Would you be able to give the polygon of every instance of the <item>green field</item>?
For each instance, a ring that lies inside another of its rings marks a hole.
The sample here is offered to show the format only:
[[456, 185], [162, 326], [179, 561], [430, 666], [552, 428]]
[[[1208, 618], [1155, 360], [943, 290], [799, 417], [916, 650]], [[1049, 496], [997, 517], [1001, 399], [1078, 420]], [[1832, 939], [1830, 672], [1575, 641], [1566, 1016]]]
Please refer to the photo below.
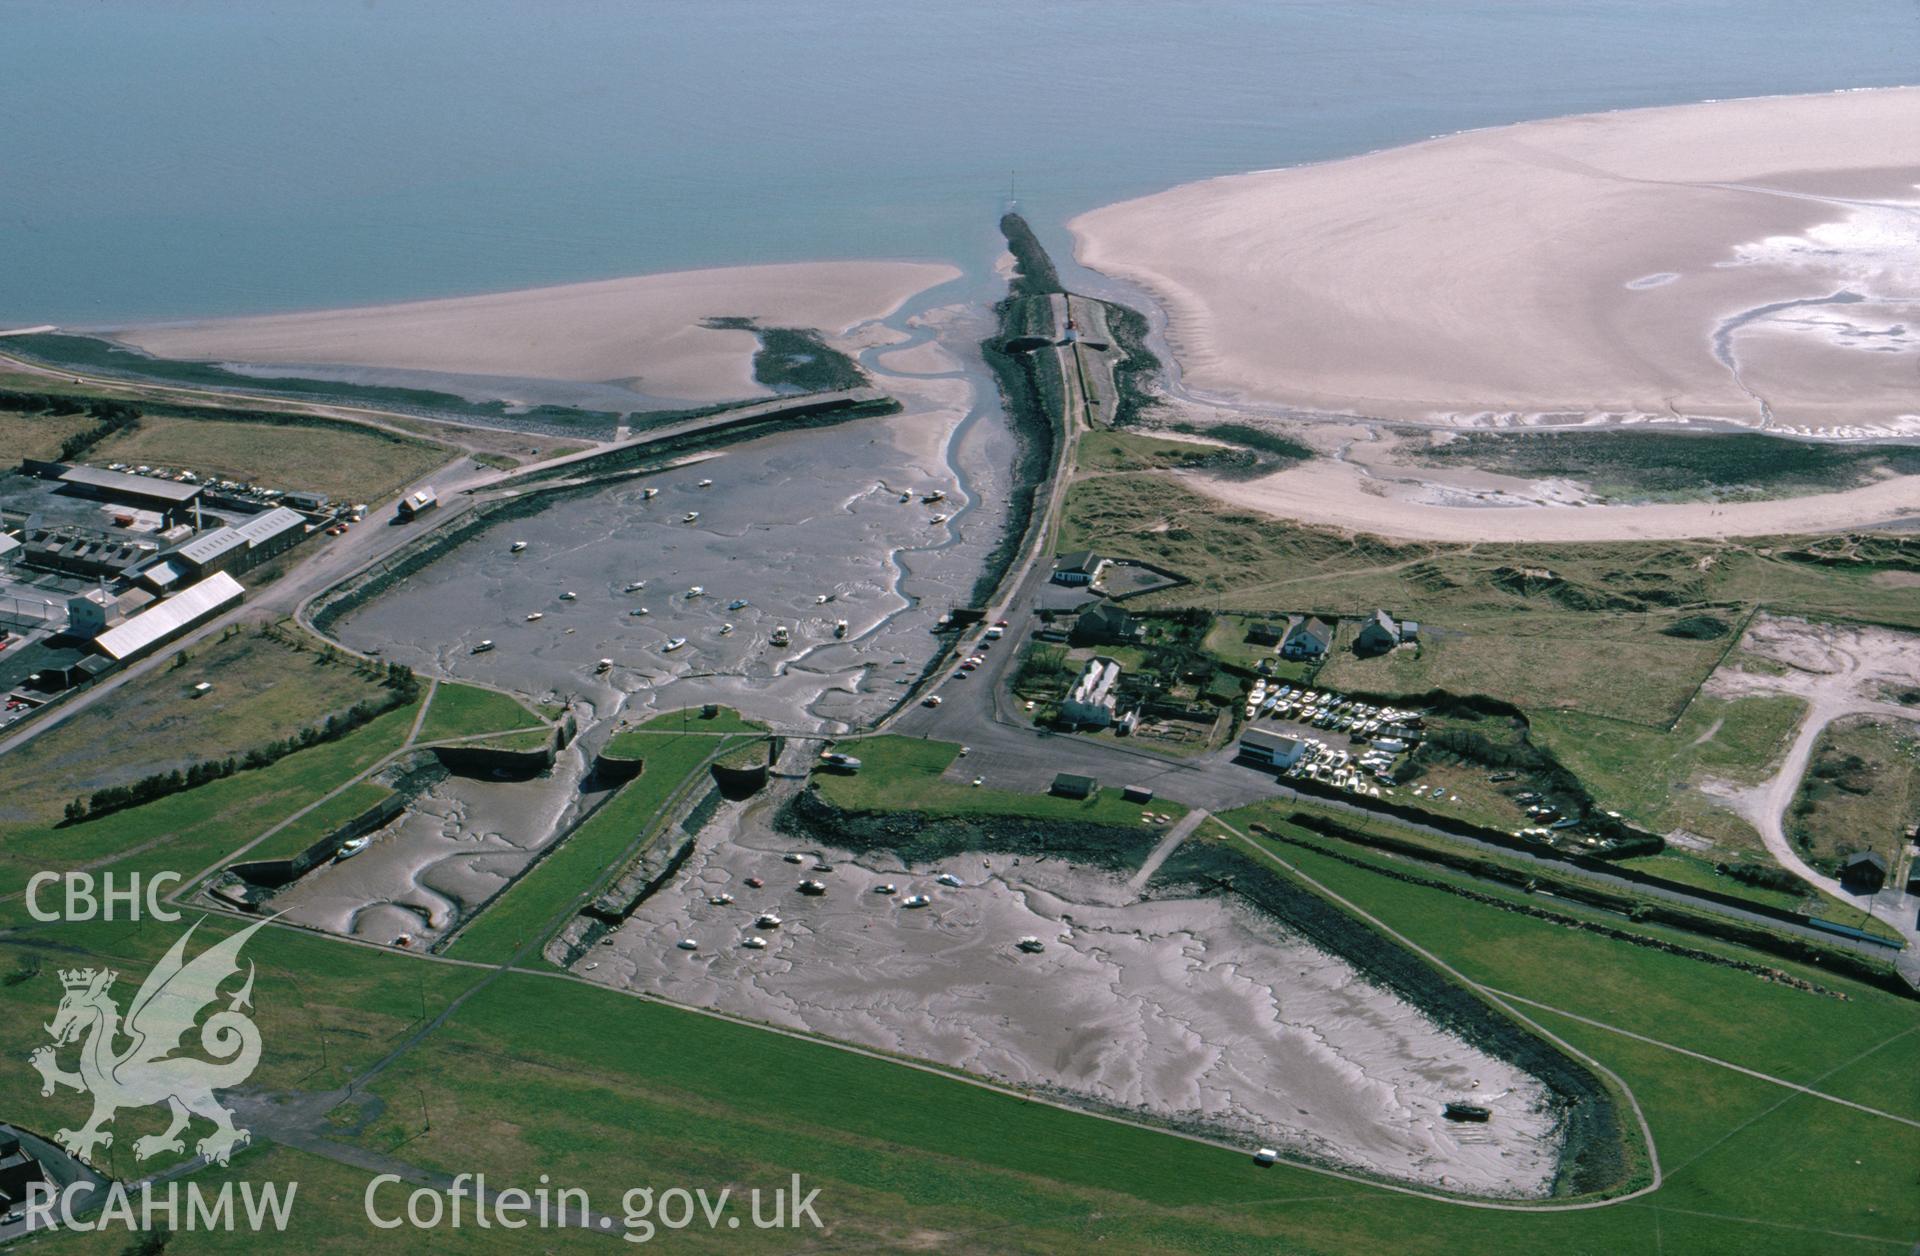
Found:
[[[1902, 1245], [1920, 1224], [1920, 1201], [1904, 1186], [1920, 1146], [1913, 1127], [1784, 1088], [1713, 1062], [1719, 1059], [1900, 1116], [1920, 1117], [1907, 1046], [1920, 1031], [1917, 1005], [1812, 969], [1777, 965], [1847, 996], [1845, 1001], [1757, 979], [1752, 975], [1515, 914], [1280, 843], [1279, 856], [1483, 985], [1533, 1001], [1514, 1006], [1618, 1074], [1646, 1112], [1666, 1178], [1656, 1193], [1602, 1208], [1569, 1212], [1487, 1211], [1413, 1197], [1284, 1165], [1261, 1171], [1240, 1155], [971, 1086], [961, 1081], [549, 976], [489, 974], [272, 928], [255, 938], [256, 1010], [270, 1051], [253, 1084], [275, 1091], [324, 1090], [396, 1048], [409, 1030], [471, 992], [449, 1019], [369, 1086], [373, 1101], [327, 1134], [336, 1143], [447, 1173], [485, 1171], [498, 1183], [528, 1184], [535, 1171], [590, 1190], [608, 1212], [630, 1186], [775, 1186], [796, 1171], [817, 1188], [833, 1246], [1051, 1252], [1097, 1245], [1110, 1251], [1521, 1252], [1866, 1252]], [[0, 987], [0, 1052], [17, 1059], [44, 1038], [39, 1026], [59, 992], [50, 972], [80, 951], [135, 973], [153, 964], [173, 928], [59, 925], [0, 938], [0, 969], [33, 975]], [[305, 1175], [291, 1240], [322, 1250], [420, 1250], [418, 1234], [366, 1232], [359, 1208], [367, 1170], [317, 1163], [264, 1137], [234, 1164], [245, 1176]], [[883, 771], [821, 782], [928, 785], [956, 751], [933, 743], [878, 738], [845, 744]], [[34, 1075], [0, 1069], [0, 1103], [40, 1129], [75, 1123], [85, 1096], [40, 1100]], [[716, 739], [652, 735], [649, 775], [703, 760]], [[234, 1235], [176, 1234], [169, 1252], [231, 1251]], [[737, 1237], [758, 1249], [791, 1250], [795, 1236], [745, 1230]], [[158, 1126], [155, 1110], [124, 1117], [120, 1145]], [[566, 905], [523, 919], [521, 942]], [[1628, 1034], [1712, 1056], [1700, 1060]], [[568, 1236], [547, 1234], [541, 1244], [565, 1250]], [[567, 878], [575, 892], [599, 866]]]
[[[246, 771], [140, 806], [62, 829], [39, 823], [9, 826], [0, 837], [0, 899], [18, 890], [32, 872], [86, 867], [120, 873], [174, 871], [189, 876], [221, 860], [280, 821], [333, 790], [403, 746], [418, 706], [410, 703], [386, 713], [344, 737], [293, 753], [265, 768]], [[0, 903], [0, 921], [8, 916]]]
[[1084, 473], [1146, 470], [1189, 467], [1216, 463], [1232, 451], [1221, 445], [1192, 440], [1176, 440], [1130, 432], [1094, 429], [1083, 434], [1075, 447], [1077, 469]]
[[18, 459], [56, 460], [65, 439], [94, 429], [98, 421], [85, 413], [63, 415], [31, 414], [0, 410], [0, 449], [5, 451], [5, 470], [11, 471]]
[[103, 465], [114, 461], [192, 470], [203, 477], [220, 476], [280, 489], [323, 492], [346, 502], [378, 502], [449, 460], [448, 448], [423, 440], [335, 422], [290, 420], [283, 423], [144, 415], [136, 426], [102, 442], [88, 454], [89, 461]]
[[[378, 676], [357, 668], [351, 659], [316, 649], [301, 649], [253, 630], [237, 629], [175, 657], [181, 660], [126, 682], [83, 711], [0, 758], [0, 825], [52, 825], [71, 798], [199, 761], [244, 755], [248, 750], [292, 735], [362, 701], [385, 699]], [[214, 686], [205, 696], [193, 698], [192, 688], [203, 681]]]
[[1920, 821], [1920, 731], [1910, 722], [1857, 717], [1832, 723], [1821, 733], [1804, 779], [1786, 820], [1787, 836], [1811, 863], [1831, 874], [1846, 856], [1858, 851], [1875, 851], [1886, 860], [1889, 882], [1899, 873], [1907, 828]]
[[[1284, 1165], [1258, 1170], [1246, 1157], [968, 1085], [964, 1082], [561, 979], [511, 973], [476, 991], [443, 1025], [372, 1084], [371, 1124], [333, 1132], [335, 1142], [445, 1173], [485, 1171], [497, 1183], [529, 1184], [535, 1171], [589, 1190], [607, 1212], [633, 1186], [769, 1187], [802, 1173], [838, 1248], [1027, 1251], [1266, 1251], [1455, 1253], [1866, 1252], [1902, 1248], [1920, 1224], [1920, 1202], [1907, 1187], [1920, 1142], [1914, 1128], [1724, 1068], [1722, 1060], [1912, 1120], [1920, 1110], [1908, 1063], [1920, 1016], [1913, 1002], [1811, 972], [1845, 1001], [1758, 980], [1752, 975], [1515, 915], [1282, 845], [1279, 856], [1484, 985], [1533, 1001], [1514, 1006], [1618, 1074], [1644, 1110], [1663, 1164], [1660, 1189], [1634, 1200], [1577, 1212], [1492, 1211], [1421, 1199]], [[317, 1089], [384, 1052], [424, 1009], [433, 1016], [485, 974], [272, 930], [250, 948], [262, 968], [256, 997], [270, 1049], [259, 1083], [277, 1089]], [[418, 1234], [366, 1232], [359, 1205], [368, 1171], [313, 1165], [265, 1139], [235, 1162], [248, 1177], [317, 1173], [289, 1239], [320, 1250], [419, 1251]], [[43, 976], [0, 989], [0, 1049], [16, 1057], [37, 1042], [53, 982]], [[65, 926], [7, 949], [50, 965], [68, 958], [45, 947], [76, 941], [135, 972], [168, 940], [94, 938]], [[68, 1123], [83, 1110], [81, 1095], [42, 1103], [29, 1071], [0, 1070], [6, 1110], [45, 1112], [41, 1126]], [[792, 1251], [796, 1236], [745, 1229], [716, 1240], [689, 1230], [684, 1243]], [[229, 1251], [234, 1237], [178, 1234], [168, 1251]]]
[[544, 721], [519, 700], [505, 693], [476, 686], [442, 683], [436, 687], [417, 740], [429, 742], [478, 734], [535, 728], [545, 735]]
[[1704, 782], [1723, 781], [1733, 785], [1755, 785], [1767, 779], [1779, 762], [1805, 713], [1804, 702], [1785, 696], [1726, 699], [1703, 694], [1693, 700], [1671, 732], [1570, 711], [1539, 711], [1531, 718], [1532, 737], [1575, 773], [1602, 807], [1617, 810], [1638, 827], [1665, 834], [1681, 828], [1705, 838], [1729, 858], [1763, 857], [1763, 848], [1753, 828], [1698, 787]]
[[[855, 774], [824, 771], [815, 774], [814, 783], [825, 800], [848, 811], [908, 811], [933, 817], [995, 815], [1140, 826], [1142, 804], [1125, 802], [1117, 789], [1105, 788], [1087, 800], [971, 786], [966, 779], [950, 779], [942, 775], [960, 754], [958, 744], [894, 735], [842, 740], [836, 748], [861, 758], [863, 767]], [[1150, 809], [1178, 818], [1188, 809], [1183, 805], [1156, 798]]]
[[246, 853], [245, 862], [292, 857], [382, 802], [392, 794], [392, 790], [372, 780], [358, 781], [334, 797], [322, 803]]
[[616, 738], [608, 753], [645, 759], [644, 770], [562, 839], [560, 846], [483, 909], [445, 950], [449, 957], [504, 964], [531, 941], [536, 948], [526, 962], [538, 963], [538, 945], [566, 907], [593, 890], [612, 865], [638, 841], [652, 833], [678, 790], [713, 754], [725, 754], [748, 741], [745, 737], [716, 738], [668, 733], [627, 732]]
[[637, 725], [638, 730], [659, 731], [680, 731], [718, 734], [766, 732], [766, 726], [743, 717], [730, 707], [716, 707], [714, 716], [703, 716], [701, 708], [679, 708], [654, 715]]
[[[1920, 627], [1920, 599], [1876, 576], [1920, 568], [1920, 543], [1847, 537], [1542, 545], [1400, 542], [1303, 526], [1227, 508], [1154, 474], [1115, 474], [1074, 486], [1065, 510], [1058, 549], [1097, 548], [1104, 553], [1145, 559], [1181, 572], [1194, 584], [1139, 599], [1147, 607], [1195, 606], [1260, 614], [1290, 611], [1357, 617], [1381, 608], [1423, 624], [1422, 646], [1364, 661], [1352, 655], [1350, 622], [1317, 681], [1337, 690], [1414, 695], [1435, 688], [1501, 697], [1525, 708], [1575, 710], [1664, 727], [1674, 720], [1732, 640], [1732, 631], [1756, 604], [1791, 613]], [[1720, 637], [1701, 637], [1697, 621], [1712, 618], [1728, 626]]]

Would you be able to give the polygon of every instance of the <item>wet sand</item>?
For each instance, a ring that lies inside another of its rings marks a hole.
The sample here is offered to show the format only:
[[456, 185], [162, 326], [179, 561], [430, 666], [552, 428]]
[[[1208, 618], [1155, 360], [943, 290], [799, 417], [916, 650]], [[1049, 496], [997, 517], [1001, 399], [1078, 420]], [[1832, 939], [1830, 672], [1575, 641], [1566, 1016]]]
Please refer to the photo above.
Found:
[[581, 801], [578, 790], [588, 765], [578, 746], [563, 753], [552, 774], [534, 781], [494, 781], [451, 775], [426, 789], [396, 820], [374, 834], [367, 849], [347, 860], [322, 865], [275, 896], [272, 908], [294, 922], [387, 945], [406, 934], [413, 949], [422, 949], [445, 934], [521, 872], [554, 837]]
[[1434, 422], [1521, 422], [1541, 414], [1714, 418], [1840, 436], [1920, 432], [1912, 379], [1920, 357], [1920, 191], [1920, 88], [1724, 102], [1566, 118], [1462, 134], [1352, 159], [1206, 181], [1087, 213], [1071, 223], [1082, 263], [1146, 287], [1161, 300], [1186, 384], [1201, 395], [1308, 410]]
[[[1003, 523], [1012, 439], [1001, 422], [968, 423], [975, 383], [962, 373], [954, 378], [877, 377], [907, 407], [901, 415], [765, 438], [729, 448], [687, 466], [554, 503], [536, 517], [500, 522], [344, 619], [335, 629], [345, 643], [446, 676], [475, 679], [539, 698], [583, 697], [597, 719], [717, 701], [778, 726], [842, 728], [880, 716], [921, 670], [938, 644], [930, 629], [951, 607], [964, 604]], [[778, 624], [791, 630], [789, 647], [770, 643]], [[483, 638], [497, 643], [490, 653], [471, 652]], [[935, 505], [921, 499], [935, 490], [948, 495]], [[601, 657], [614, 660], [607, 674], [594, 670]]]
[[[1359, 980], [1344, 962], [1311, 948], [1253, 910], [1218, 899], [1135, 901], [1122, 878], [1030, 857], [966, 855], [939, 867], [906, 867], [809, 847], [803, 864], [784, 863], [789, 843], [748, 818], [733, 838], [716, 822], [676, 879], [573, 967], [592, 979], [967, 1069], [997, 1081], [1144, 1112], [1235, 1138], [1422, 1183], [1482, 1194], [1538, 1196], [1549, 1188], [1558, 1155], [1555, 1125], [1538, 1082], [1443, 1031], [1408, 1004]], [[1460, 1098], [1494, 1108], [1488, 1125], [1446, 1122], [1443, 1104]], [[817, 877], [830, 887], [820, 898], [797, 892], [802, 877]], [[776, 929], [753, 927], [763, 910], [784, 918]], [[1028, 934], [1045, 943], [1039, 955], [1015, 947]], [[913, 893], [932, 897], [922, 910], [901, 905]], [[961, 889], [937, 883], [942, 870], [961, 877]], [[764, 951], [741, 946], [747, 936], [766, 938]], [[729, 906], [708, 903], [721, 892], [736, 896]], [[883, 881], [896, 885], [894, 896], [872, 892]], [[814, 871], [815, 856], [824, 856], [832, 871]]]
[[962, 273], [951, 265], [901, 262], [836, 262], [718, 268], [382, 306], [144, 326], [114, 330], [111, 336], [161, 357], [227, 360], [256, 364], [388, 368], [459, 375], [623, 383], [649, 397], [698, 403], [769, 395], [752, 377], [751, 360], [758, 341], [751, 332], [707, 329], [699, 324], [709, 317], [746, 316], [766, 325], [813, 328], [835, 337], [892, 314], [914, 295]]

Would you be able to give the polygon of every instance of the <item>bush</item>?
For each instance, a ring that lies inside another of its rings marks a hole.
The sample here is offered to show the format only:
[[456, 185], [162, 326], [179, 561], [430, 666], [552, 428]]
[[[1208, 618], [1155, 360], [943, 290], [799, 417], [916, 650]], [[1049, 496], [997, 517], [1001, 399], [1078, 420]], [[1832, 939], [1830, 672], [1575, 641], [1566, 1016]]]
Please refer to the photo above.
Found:
[[1696, 615], [1683, 618], [1659, 630], [1662, 635], [1689, 640], [1714, 640], [1724, 637], [1731, 629], [1731, 625], [1718, 617], [1707, 615]]

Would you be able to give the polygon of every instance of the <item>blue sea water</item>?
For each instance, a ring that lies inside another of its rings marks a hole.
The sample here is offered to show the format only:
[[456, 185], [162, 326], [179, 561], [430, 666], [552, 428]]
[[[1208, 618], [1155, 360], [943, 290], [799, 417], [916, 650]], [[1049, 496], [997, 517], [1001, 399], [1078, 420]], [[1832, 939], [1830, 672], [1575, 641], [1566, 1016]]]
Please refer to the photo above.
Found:
[[15, 0], [0, 9], [0, 321], [82, 325], [389, 301], [741, 262], [866, 257], [946, 258], [982, 277], [999, 246], [993, 223], [1015, 179], [1019, 202], [1050, 244], [1065, 249], [1064, 219], [1086, 208], [1205, 176], [1346, 155], [1454, 130], [1597, 109], [1911, 82], [1920, 76], [1920, 8], [1909, 0], [1308, 0], [1223, 4], [843, 1], [814, 4], [727, 0], [598, 3], [390, 2]]

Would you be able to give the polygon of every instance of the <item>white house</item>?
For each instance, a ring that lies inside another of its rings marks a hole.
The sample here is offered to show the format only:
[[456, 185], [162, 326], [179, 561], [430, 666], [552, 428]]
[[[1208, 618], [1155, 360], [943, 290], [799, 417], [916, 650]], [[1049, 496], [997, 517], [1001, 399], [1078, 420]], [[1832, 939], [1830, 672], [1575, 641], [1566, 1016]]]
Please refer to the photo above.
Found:
[[1265, 729], [1250, 727], [1243, 732], [1240, 742], [1241, 754], [1277, 768], [1290, 768], [1301, 759], [1305, 750], [1304, 744], [1298, 739]]
[[1102, 656], [1095, 656], [1089, 660], [1068, 698], [1060, 705], [1061, 718], [1076, 724], [1097, 727], [1109, 727], [1114, 723], [1121, 666], [1116, 660]]

